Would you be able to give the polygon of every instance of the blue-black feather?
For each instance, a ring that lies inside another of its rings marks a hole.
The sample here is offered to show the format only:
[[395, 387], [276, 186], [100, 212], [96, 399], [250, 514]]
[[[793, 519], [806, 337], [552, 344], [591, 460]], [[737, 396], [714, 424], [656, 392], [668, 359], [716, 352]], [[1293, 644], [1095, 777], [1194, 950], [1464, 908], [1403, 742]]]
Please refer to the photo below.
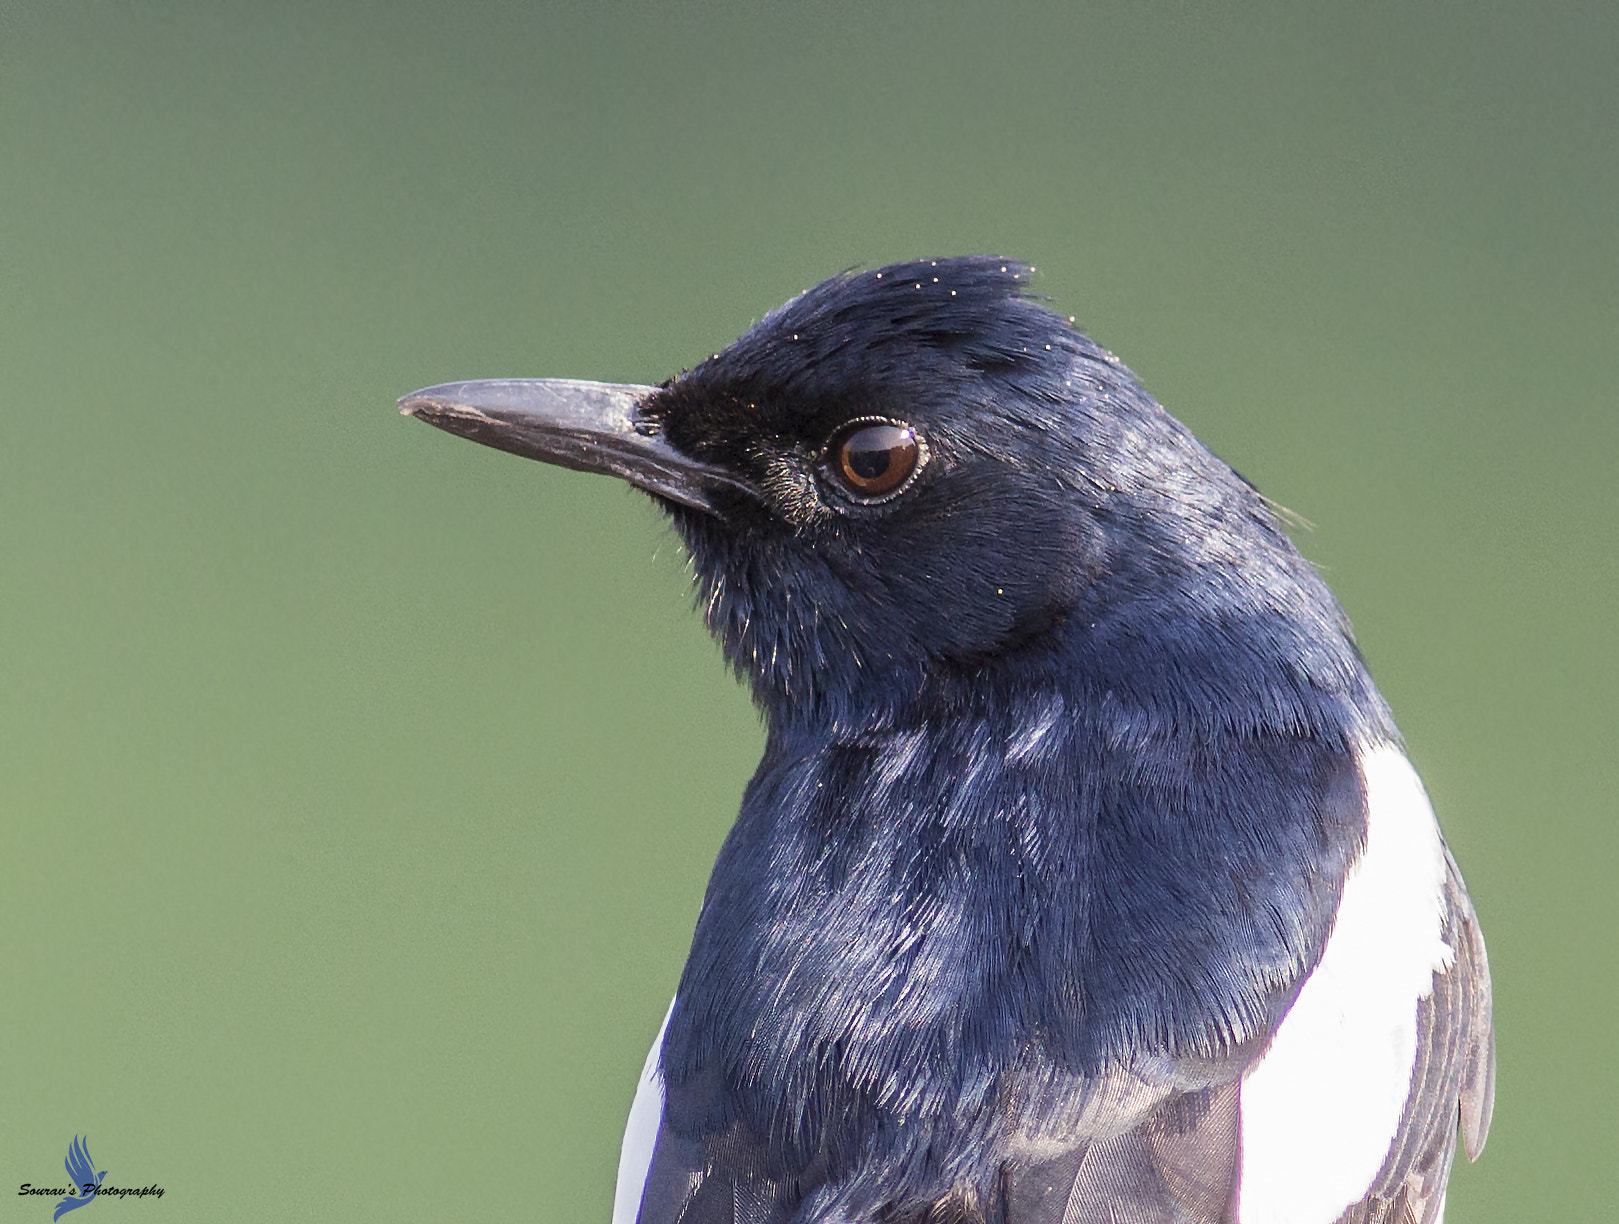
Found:
[[[834, 278], [777, 309], [727, 350], [666, 384], [642, 410], [680, 451], [739, 474], [762, 494], [716, 493], [717, 515], [667, 503], [693, 560], [709, 624], [768, 718], [768, 747], [717, 863], [663, 1047], [667, 1133], [735, 1180], [788, 1184], [821, 1205], [802, 1218], [835, 1218], [834, 1204], [927, 1202], [964, 1184], [988, 1193], [1010, 1149], [1071, 1125], [1109, 1069], [1127, 1066], [1189, 1091], [1219, 1082], [1266, 1037], [1320, 953], [1366, 820], [1353, 746], [1396, 735], [1336, 602], [1256, 492], [1157, 404], [1118, 360], [1028, 296], [1029, 269], [1011, 260], [975, 258], [915, 262]], [[824, 478], [825, 444], [842, 423], [866, 416], [906, 421], [924, 437], [928, 459], [905, 495], [876, 507], [842, 499]]]

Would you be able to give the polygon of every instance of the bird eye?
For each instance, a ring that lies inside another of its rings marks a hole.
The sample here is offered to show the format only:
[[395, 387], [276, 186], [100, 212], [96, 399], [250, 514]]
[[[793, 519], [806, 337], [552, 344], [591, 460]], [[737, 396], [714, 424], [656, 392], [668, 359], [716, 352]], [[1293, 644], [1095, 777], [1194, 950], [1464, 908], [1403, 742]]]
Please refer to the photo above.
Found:
[[834, 436], [828, 447], [829, 466], [838, 483], [852, 496], [867, 501], [881, 499], [899, 491], [918, 468], [922, 452], [920, 440], [914, 430], [904, 424], [882, 421], [866, 421], [851, 423]]

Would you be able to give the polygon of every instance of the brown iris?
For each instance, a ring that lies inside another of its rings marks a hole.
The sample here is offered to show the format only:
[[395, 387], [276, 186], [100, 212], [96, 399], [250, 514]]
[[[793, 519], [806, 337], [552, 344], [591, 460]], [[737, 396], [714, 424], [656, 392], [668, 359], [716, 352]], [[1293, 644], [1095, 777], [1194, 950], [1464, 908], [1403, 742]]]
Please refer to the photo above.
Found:
[[893, 422], [854, 422], [835, 435], [829, 447], [830, 466], [839, 483], [853, 496], [866, 500], [881, 498], [898, 490], [916, 470], [921, 451], [916, 433], [908, 426]]

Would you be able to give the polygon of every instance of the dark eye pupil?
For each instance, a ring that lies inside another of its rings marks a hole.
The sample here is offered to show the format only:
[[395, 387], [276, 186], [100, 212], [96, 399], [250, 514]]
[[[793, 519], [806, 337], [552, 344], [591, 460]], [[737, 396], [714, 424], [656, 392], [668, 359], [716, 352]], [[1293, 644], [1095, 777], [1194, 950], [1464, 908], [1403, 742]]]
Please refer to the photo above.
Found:
[[877, 481], [886, 473], [895, 461], [893, 452], [888, 449], [856, 449], [856, 444], [852, 443], [847, 449], [847, 461], [851, 474], [857, 478], [869, 481]]
[[907, 426], [884, 423], [874, 423], [856, 427], [836, 441], [832, 449], [837, 473], [848, 490], [860, 497], [876, 497], [892, 492], [905, 482], [916, 467], [919, 449], [915, 433]]

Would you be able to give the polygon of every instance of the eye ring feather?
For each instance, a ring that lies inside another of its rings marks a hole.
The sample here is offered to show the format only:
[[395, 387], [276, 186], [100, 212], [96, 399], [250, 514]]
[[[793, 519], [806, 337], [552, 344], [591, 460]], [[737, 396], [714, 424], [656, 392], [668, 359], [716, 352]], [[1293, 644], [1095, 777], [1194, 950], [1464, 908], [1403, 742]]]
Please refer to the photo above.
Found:
[[921, 435], [908, 423], [885, 417], [861, 417], [846, 422], [833, 432], [821, 452], [820, 466], [827, 480], [842, 496], [862, 506], [880, 505], [901, 496], [913, 483], [927, 461], [927, 447]]

